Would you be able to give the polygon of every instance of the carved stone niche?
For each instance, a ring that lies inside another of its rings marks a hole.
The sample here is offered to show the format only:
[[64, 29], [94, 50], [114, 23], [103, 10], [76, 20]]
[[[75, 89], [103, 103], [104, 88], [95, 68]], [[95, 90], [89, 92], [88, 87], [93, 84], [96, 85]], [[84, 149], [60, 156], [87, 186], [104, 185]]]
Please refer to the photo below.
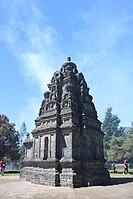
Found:
[[47, 90], [44, 94], [44, 96], [46, 99], [49, 98], [50, 92], [48, 91]]
[[51, 110], [56, 109], [56, 102], [54, 101], [50, 101], [50, 102], [46, 104], [46, 111], [47, 111]]
[[66, 92], [69, 93], [67, 92], [72, 92], [74, 88], [72, 84], [70, 83], [68, 83], [65, 88], [66, 88]]

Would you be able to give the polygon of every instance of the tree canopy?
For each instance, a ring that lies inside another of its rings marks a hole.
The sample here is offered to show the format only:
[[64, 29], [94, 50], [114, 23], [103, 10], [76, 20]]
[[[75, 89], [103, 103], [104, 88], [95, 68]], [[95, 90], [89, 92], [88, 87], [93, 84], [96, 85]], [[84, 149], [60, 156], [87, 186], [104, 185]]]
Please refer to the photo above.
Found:
[[133, 162], [133, 128], [130, 128], [129, 130], [125, 132], [125, 138], [123, 144], [124, 158], [128, 159], [129, 161]]
[[133, 146], [133, 128], [128, 128], [131, 130], [125, 131], [125, 128], [121, 127], [120, 126], [120, 120], [117, 115], [113, 115], [112, 112], [112, 107], [108, 107], [105, 113], [105, 117], [102, 126], [102, 130], [105, 134], [104, 139], [104, 143], [105, 157], [107, 160], [108, 161], [123, 161], [124, 158], [128, 159], [129, 161], [133, 160], [133, 150], [132, 152]]
[[119, 126], [120, 124], [120, 120], [117, 115], [113, 115], [112, 112], [112, 107], [108, 107], [105, 113], [105, 118], [102, 125], [102, 130], [105, 134], [104, 139], [104, 143], [105, 157], [107, 160], [108, 161], [118, 161], [122, 160], [123, 156], [124, 156], [123, 152], [124, 134], [124, 128]]
[[15, 125], [14, 123], [11, 123], [10, 124], [9, 119], [6, 115], [2, 114], [1, 116], [0, 114], [0, 158], [3, 159], [12, 160], [10, 161], [18, 160], [19, 158], [19, 134], [17, 130], [16, 132]]

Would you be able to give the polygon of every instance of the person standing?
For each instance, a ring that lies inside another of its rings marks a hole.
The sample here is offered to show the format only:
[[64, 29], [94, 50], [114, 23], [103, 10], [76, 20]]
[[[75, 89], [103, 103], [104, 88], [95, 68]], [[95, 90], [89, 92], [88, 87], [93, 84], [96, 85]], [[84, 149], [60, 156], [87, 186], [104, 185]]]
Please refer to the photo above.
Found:
[[123, 174], [128, 174], [128, 165], [126, 160], [124, 160], [124, 170]]
[[0, 173], [3, 177], [4, 173], [4, 164], [2, 160], [0, 162]]
[[115, 174], [116, 171], [116, 166], [115, 161], [112, 165], [112, 167]]

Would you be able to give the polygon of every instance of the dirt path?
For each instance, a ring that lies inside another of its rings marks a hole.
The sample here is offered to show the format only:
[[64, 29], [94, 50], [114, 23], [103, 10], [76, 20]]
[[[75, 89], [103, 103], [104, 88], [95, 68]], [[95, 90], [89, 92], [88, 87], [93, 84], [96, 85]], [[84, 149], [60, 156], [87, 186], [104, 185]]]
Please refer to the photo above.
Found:
[[83, 188], [79, 188], [75, 189], [64, 187], [50, 187], [42, 185], [38, 185], [22, 180], [20, 180], [18, 176], [0, 176], [0, 199], [133, 199], [133, 175], [129, 175], [131, 176], [116, 176], [112, 177], [111, 184], [112, 185], [104, 186], [95, 186]]

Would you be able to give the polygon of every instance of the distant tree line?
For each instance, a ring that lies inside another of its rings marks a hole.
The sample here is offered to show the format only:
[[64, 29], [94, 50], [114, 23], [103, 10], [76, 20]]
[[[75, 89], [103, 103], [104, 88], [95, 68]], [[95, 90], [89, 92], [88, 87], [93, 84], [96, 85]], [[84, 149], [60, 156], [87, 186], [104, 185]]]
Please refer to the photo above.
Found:
[[133, 127], [129, 128], [120, 127], [120, 120], [117, 115], [113, 115], [112, 112], [112, 107], [108, 107], [106, 111], [104, 120], [102, 124], [102, 130], [105, 134], [104, 139], [104, 145], [105, 157], [107, 161], [113, 161], [120, 162], [126, 159], [130, 162], [133, 162]]

